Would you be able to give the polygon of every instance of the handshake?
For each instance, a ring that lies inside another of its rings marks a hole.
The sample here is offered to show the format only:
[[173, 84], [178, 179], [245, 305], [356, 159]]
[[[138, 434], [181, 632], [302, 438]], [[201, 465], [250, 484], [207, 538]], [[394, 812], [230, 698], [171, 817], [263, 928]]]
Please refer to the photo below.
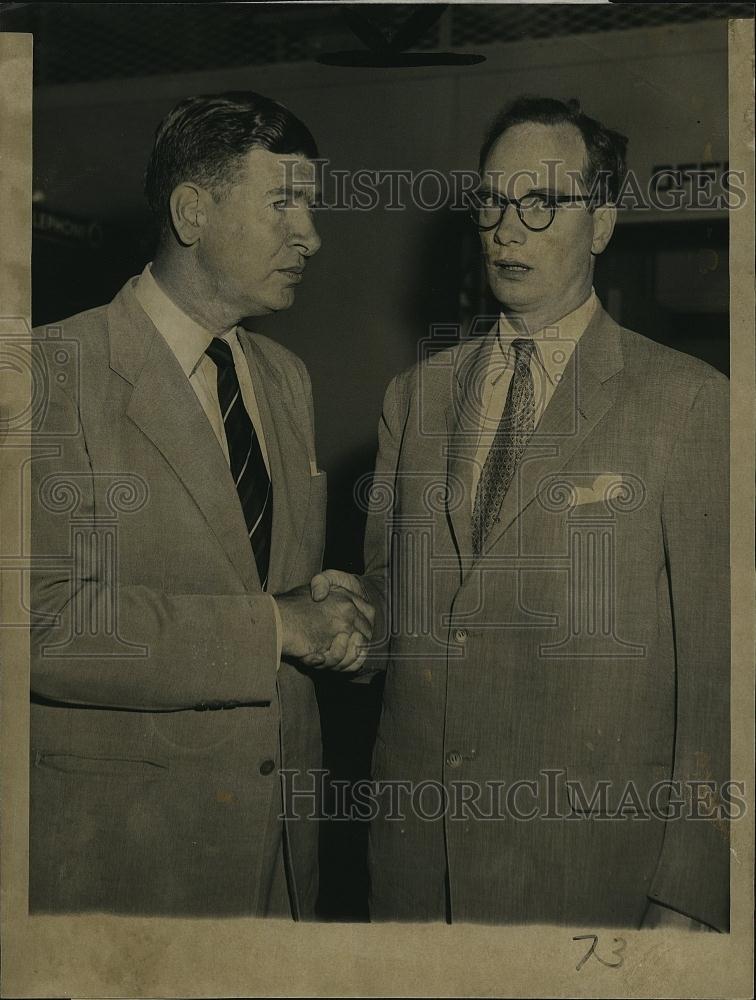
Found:
[[302, 586], [275, 597], [280, 615], [283, 634], [282, 655], [298, 660], [306, 666], [325, 668], [340, 671], [355, 672], [361, 667], [367, 655], [366, 645], [371, 641], [375, 612], [359, 579], [350, 573], [336, 570], [327, 570], [314, 576], [309, 585]]

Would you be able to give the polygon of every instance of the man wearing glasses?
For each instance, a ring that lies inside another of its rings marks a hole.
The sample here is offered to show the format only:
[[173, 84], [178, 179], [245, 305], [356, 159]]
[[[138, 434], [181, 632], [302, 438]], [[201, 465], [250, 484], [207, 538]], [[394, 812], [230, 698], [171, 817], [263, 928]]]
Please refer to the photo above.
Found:
[[575, 102], [519, 98], [496, 120], [481, 149], [481, 186], [471, 203], [491, 289], [503, 308], [490, 334], [442, 351], [395, 378], [386, 394], [367, 532], [365, 584], [376, 601], [384, 643], [371, 662], [386, 671], [384, 701], [373, 765], [383, 803], [370, 830], [373, 919], [568, 923], [572, 926], [651, 926], [667, 923], [728, 929], [728, 819], [726, 788], [729, 740], [728, 381], [706, 364], [622, 328], [606, 313], [592, 288], [594, 262], [612, 238], [628, 140], [585, 115]]

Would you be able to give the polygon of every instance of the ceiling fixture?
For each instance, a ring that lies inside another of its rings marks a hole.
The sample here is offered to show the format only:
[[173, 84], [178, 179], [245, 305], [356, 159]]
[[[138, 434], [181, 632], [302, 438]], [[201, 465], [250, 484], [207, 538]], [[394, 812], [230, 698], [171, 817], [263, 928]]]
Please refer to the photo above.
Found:
[[407, 51], [443, 14], [449, 4], [416, 4], [408, 15], [397, 27], [387, 30], [381, 25], [375, 14], [350, 6], [343, 8], [342, 16], [350, 29], [368, 49], [324, 53], [316, 57], [318, 62], [325, 65], [347, 67], [399, 67], [471, 65], [485, 61], [485, 56], [473, 53], [427, 52]]

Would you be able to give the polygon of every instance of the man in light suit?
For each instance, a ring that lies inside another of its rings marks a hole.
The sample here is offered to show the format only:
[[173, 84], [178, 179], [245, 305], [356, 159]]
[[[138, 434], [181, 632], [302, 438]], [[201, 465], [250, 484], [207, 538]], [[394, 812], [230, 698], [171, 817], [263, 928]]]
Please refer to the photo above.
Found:
[[385, 688], [373, 770], [382, 804], [370, 829], [371, 913], [374, 919], [568, 923], [571, 927], [650, 926], [663, 922], [726, 930], [728, 923], [728, 834], [725, 783], [729, 749], [728, 382], [706, 364], [619, 327], [606, 313], [592, 289], [594, 262], [612, 237], [627, 140], [585, 115], [575, 102], [520, 98], [496, 120], [481, 151], [482, 187], [472, 205], [490, 285], [503, 310], [490, 333], [436, 354], [395, 378], [386, 392], [366, 540], [366, 585], [378, 606], [374, 637], [383, 637]]
[[306, 822], [282, 797], [281, 768], [303, 771], [320, 763], [320, 730], [311, 674], [306, 667], [356, 664], [359, 644], [370, 635], [371, 608], [339, 587], [317, 604], [310, 597], [309, 580], [321, 568], [327, 483], [316, 463], [310, 381], [302, 361], [278, 344], [241, 327], [242, 319], [286, 309], [320, 241], [312, 221], [314, 140], [306, 126], [280, 104], [254, 93], [233, 93], [186, 99], [171, 111], [157, 130], [145, 188], [161, 232], [154, 260], [110, 302], [37, 332], [39, 347], [77, 359], [77, 376], [62, 387], [50, 376], [32, 464], [32, 597], [30, 911], [39, 912], [105, 911], [173, 915], [311, 915], [317, 890], [317, 822]]

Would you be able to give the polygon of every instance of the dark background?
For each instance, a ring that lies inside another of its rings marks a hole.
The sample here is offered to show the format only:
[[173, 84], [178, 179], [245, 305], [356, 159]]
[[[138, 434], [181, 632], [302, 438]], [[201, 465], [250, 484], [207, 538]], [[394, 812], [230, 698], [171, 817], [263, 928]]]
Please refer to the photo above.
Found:
[[[106, 301], [152, 256], [140, 181], [156, 124], [173, 103], [189, 94], [241, 88], [258, 90], [285, 102], [306, 121], [335, 168], [472, 169], [484, 127], [501, 105], [521, 92], [580, 98], [586, 111], [630, 136], [629, 165], [644, 179], [655, 166], [713, 163], [721, 170], [727, 161], [726, 16], [754, 16], [751, 4], [648, 4], [602, 6], [450, 5], [413, 45], [414, 52], [482, 53], [487, 59], [479, 65], [339, 68], [316, 63], [325, 52], [365, 49], [349, 28], [342, 5], [150, 4], [6, 4], [0, 16], [2, 30], [34, 32], [35, 56], [33, 323], [42, 325]], [[326, 564], [360, 572], [363, 514], [352, 499], [353, 484], [372, 469], [382, 394], [391, 376], [414, 361], [433, 324], [456, 324], [463, 332], [476, 315], [496, 312], [486, 292], [476, 239], [460, 212], [411, 208], [395, 213], [380, 207], [371, 212], [324, 212], [317, 221], [324, 242], [291, 311], [254, 325], [302, 355], [313, 377], [320, 463], [330, 476]], [[728, 374], [728, 229], [724, 212], [623, 213], [611, 244], [598, 262], [595, 283], [601, 301], [617, 321], [659, 341], [702, 358]], [[367, 777], [380, 704], [380, 679], [364, 686], [325, 676], [319, 684], [326, 764], [338, 780]], [[366, 918], [365, 826], [338, 822], [323, 826], [320, 913], [325, 920]], [[412, 13], [414, 5], [359, 7], [388, 38]]]

